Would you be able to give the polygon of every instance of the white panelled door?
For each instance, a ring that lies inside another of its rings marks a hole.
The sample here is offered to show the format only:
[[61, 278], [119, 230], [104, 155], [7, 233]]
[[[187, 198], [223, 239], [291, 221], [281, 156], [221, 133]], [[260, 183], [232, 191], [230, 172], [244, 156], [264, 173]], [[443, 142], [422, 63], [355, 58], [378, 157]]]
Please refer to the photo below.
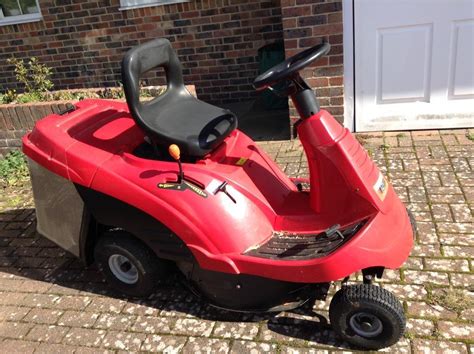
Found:
[[474, 127], [474, 0], [354, 0], [354, 29], [355, 119], [357, 131], [421, 129], [467, 127]]

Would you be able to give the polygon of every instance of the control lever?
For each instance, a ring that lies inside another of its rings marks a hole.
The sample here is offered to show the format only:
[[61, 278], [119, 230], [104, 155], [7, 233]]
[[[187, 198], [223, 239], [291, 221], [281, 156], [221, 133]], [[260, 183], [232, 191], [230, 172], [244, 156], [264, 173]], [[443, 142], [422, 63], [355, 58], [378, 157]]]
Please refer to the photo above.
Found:
[[342, 239], [344, 239], [344, 235], [339, 230], [341, 226], [340, 224], [336, 224], [324, 231], [325, 236], [328, 238], [335, 234], [341, 238]]
[[180, 149], [176, 144], [172, 144], [171, 146], [170, 144], [168, 151], [172, 158], [176, 161], [177, 161], [179, 168], [178, 180], [177, 183], [180, 184], [183, 182], [184, 176], [182, 165], [180, 158]]
[[297, 133], [298, 126], [303, 122], [303, 118], [302, 120], [301, 118], [297, 120], [293, 125], [293, 137], [295, 140], [298, 136], [298, 131]]
[[227, 190], [227, 187], [228, 183], [229, 182], [225, 181], [219, 185], [216, 189], [213, 194], [215, 195], [220, 192], [222, 192], [226, 194], [235, 204], [236, 202], [236, 200], [231, 196]]

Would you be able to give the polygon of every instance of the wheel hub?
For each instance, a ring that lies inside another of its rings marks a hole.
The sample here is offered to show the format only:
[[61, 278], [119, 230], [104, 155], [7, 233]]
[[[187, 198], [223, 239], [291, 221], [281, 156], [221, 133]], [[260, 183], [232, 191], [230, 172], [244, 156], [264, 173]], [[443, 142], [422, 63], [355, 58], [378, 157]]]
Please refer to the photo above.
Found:
[[358, 312], [350, 317], [349, 324], [352, 330], [357, 334], [363, 337], [370, 338], [376, 337], [381, 333], [383, 329], [383, 325], [380, 319], [376, 316], [372, 314], [365, 312]]
[[108, 261], [109, 267], [114, 276], [119, 280], [124, 283], [132, 285], [138, 282], [138, 270], [131, 262], [126, 256], [115, 254], [110, 256]]
[[128, 262], [124, 262], [120, 267], [123, 272], [127, 272], [130, 271], [131, 267], [132, 267], [130, 263]]

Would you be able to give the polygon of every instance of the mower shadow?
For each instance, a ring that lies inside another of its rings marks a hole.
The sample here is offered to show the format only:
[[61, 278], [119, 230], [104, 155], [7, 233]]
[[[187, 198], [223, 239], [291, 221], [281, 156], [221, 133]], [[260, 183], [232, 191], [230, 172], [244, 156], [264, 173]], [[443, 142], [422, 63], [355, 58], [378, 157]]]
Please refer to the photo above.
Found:
[[270, 336], [270, 340], [295, 342], [306, 341], [343, 348], [351, 348], [336, 338], [325, 316], [314, 311], [314, 301], [306, 304], [299, 309], [275, 314], [263, 313], [240, 313], [223, 310], [214, 307], [192, 293], [184, 284], [184, 279], [178, 271], [173, 272], [168, 280], [162, 284], [154, 294], [145, 300], [131, 299], [115, 292], [108, 287], [99, 271], [94, 266], [86, 267], [80, 261], [37, 233], [34, 213], [34, 209], [20, 209], [18, 210], [0, 212], [0, 272], [36, 281], [49, 283], [53, 285], [47, 292], [53, 294], [84, 295], [94, 294], [125, 301], [157, 311], [164, 316], [191, 316], [205, 320], [227, 322], [266, 322], [262, 328], [264, 337]]

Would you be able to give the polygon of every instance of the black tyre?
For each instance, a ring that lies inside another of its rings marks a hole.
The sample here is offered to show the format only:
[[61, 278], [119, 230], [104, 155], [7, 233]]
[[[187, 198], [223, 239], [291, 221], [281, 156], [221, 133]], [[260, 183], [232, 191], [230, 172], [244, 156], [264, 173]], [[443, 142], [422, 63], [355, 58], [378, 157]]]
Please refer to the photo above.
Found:
[[97, 265], [104, 275], [108, 283], [116, 290], [130, 296], [143, 298], [147, 297], [153, 293], [158, 283], [165, 278], [168, 273], [168, 264], [164, 261], [158, 258], [148, 247], [128, 233], [122, 230], [112, 230], [104, 233], [99, 240], [96, 245], [94, 254]]
[[331, 302], [329, 310], [329, 315], [332, 327], [337, 334], [343, 339], [349, 343], [361, 348], [374, 350], [388, 347], [396, 343], [403, 336], [405, 329], [406, 321], [402, 305], [392, 293], [375, 285], [359, 284], [360, 285], [345, 286], [335, 294]]

